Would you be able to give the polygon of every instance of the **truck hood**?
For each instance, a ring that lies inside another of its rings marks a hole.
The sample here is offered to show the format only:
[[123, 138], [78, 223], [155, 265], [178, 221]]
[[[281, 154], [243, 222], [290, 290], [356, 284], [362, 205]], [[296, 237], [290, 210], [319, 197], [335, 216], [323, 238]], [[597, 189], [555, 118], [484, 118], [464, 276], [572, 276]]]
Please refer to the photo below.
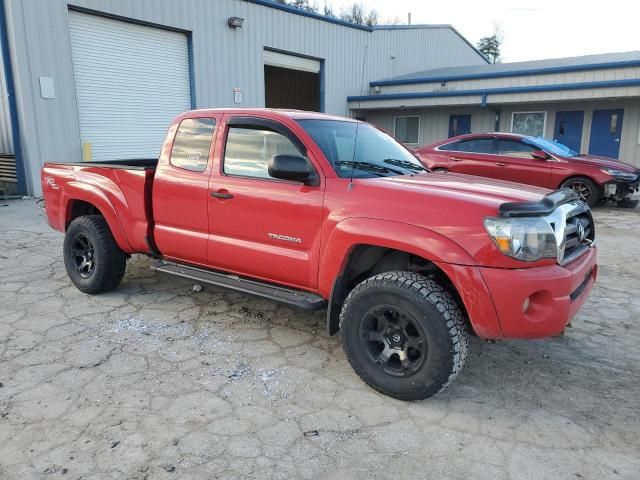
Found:
[[620, 170], [629, 173], [634, 173], [638, 171], [638, 168], [634, 166], [611, 158], [591, 155], [580, 155], [575, 157], [567, 158], [567, 161], [574, 164], [578, 164], [601, 168], [610, 168]]
[[549, 190], [533, 186], [469, 175], [450, 173], [428, 173], [412, 176], [396, 176], [377, 179], [381, 182], [388, 182], [397, 186], [401, 186], [409, 190], [425, 190], [432, 194], [452, 195], [467, 202], [479, 203], [489, 206], [498, 206], [505, 202], [534, 201], [540, 200]]

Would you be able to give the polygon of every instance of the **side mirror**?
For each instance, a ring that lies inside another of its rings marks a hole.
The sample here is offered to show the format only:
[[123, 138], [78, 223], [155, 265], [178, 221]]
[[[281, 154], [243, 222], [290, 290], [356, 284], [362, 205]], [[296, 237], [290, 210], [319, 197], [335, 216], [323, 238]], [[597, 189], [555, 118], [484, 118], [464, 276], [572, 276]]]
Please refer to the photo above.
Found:
[[531, 152], [531, 156], [536, 160], [546, 160], [550, 158], [550, 156], [545, 152], [541, 150], [533, 150], [535, 151]]
[[270, 158], [268, 168], [268, 172], [271, 177], [285, 180], [302, 181], [307, 180], [311, 175], [308, 161], [304, 157], [295, 155], [275, 155]]

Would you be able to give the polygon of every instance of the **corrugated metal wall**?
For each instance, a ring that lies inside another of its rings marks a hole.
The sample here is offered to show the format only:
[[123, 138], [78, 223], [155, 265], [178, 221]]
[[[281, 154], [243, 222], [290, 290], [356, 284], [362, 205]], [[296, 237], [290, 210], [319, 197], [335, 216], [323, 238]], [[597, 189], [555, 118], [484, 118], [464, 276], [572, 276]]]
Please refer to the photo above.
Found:
[[[5, 0], [11, 53], [18, 60], [15, 72], [16, 92], [26, 165], [28, 189], [32, 193], [39, 193], [39, 169], [44, 161], [76, 161], [82, 158], [68, 24], [68, 4], [192, 32], [193, 68], [196, 103], [198, 107], [233, 106], [233, 88], [242, 88], [244, 106], [264, 106], [263, 48], [267, 47], [324, 59], [325, 111], [336, 114], [348, 114], [346, 97], [368, 90], [368, 81], [421, 70], [455, 65], [481, 63], [482, 59], [456, 34], [447, 28], [366, 31], [338, 25], [240, 0], [46, 0]], [[41, 99], [38, 84], [39, 76], [53, 77], [57, 94], [55, 99]], [[225, 23], [230, 15], [245, 18], [244, 27], [233, 31]], [[362, 74], [366, 50], [367, 56], [364, 78]]]
[[0, 155], [13, 155], [13, 140], [12, 136], [8, 97], [3, 60], [3, 56], [0, 54]]

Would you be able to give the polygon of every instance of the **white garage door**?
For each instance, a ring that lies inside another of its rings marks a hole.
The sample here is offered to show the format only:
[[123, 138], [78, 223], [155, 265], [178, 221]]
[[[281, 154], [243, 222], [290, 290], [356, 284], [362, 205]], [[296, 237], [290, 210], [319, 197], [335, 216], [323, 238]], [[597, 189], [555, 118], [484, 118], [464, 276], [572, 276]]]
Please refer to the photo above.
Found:
[[79, 116], [81, 140], [85, 154], [90, 148], [92, 160], [107, 160], [145, 158], [157, 158], [170, 121], [178, 114], [191, 108], [188, 43], [186, 34], [115, 20], [78, 12], [69, 11], [69, 22], [74, 74]]

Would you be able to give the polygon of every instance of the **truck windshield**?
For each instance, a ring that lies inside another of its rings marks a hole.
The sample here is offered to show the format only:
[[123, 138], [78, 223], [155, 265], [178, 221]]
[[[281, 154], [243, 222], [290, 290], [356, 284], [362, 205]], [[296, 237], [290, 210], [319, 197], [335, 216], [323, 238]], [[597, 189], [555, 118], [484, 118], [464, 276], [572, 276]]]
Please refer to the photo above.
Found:
[[426, 170], [411, 152], [387, 134], [368, 124], [357, 122], [334, 120], [317, 120], [298, 120], [298, 122], [312, 138], [330, 162], [338, 175], [343, 178], [367, 178], [408, 174], [425, 172]]
[[574, 157], [580, 155], [571, 149], [567, 146], [561, 143], [551, 140], [540, 137], [527, 137], [528, 143], [532, 144], [533, 146], [550, 154], [558, 156], [567, 157]]

